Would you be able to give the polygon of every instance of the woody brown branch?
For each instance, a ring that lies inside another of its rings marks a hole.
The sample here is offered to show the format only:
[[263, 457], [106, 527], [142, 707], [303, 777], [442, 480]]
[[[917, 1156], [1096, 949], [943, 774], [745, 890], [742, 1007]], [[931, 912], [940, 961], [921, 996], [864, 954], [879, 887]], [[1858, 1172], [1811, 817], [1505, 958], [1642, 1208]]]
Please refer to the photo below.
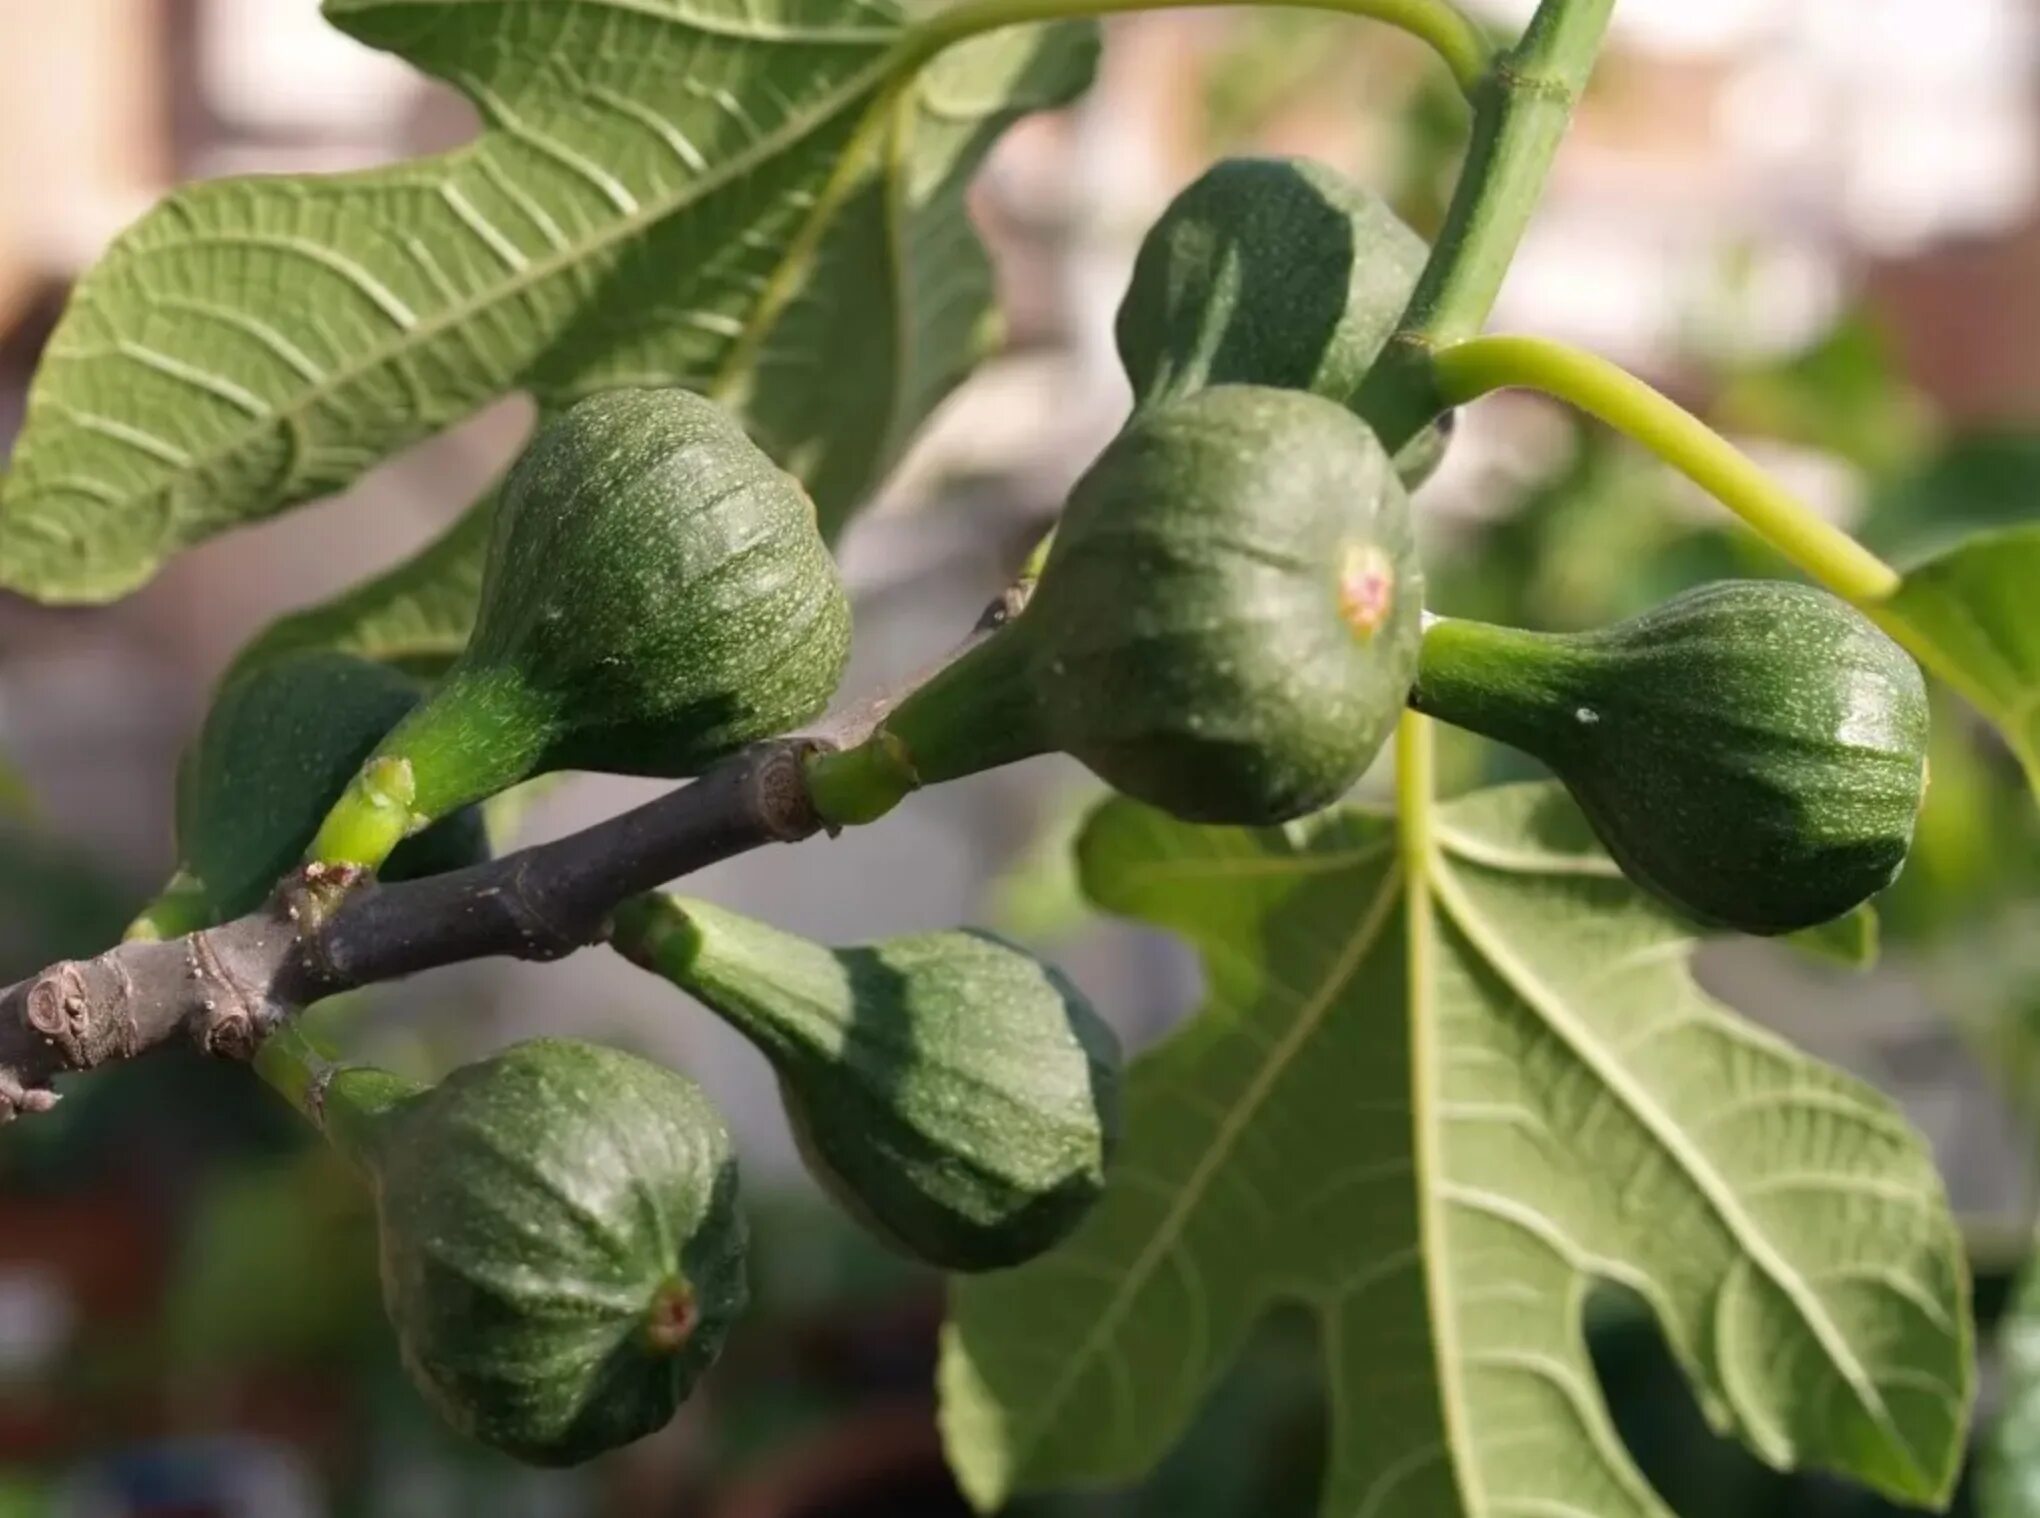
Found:
[[270, 1029], [321, 997], [447, 964], [495, 955], [538, 960], [559, 958], [602, 938], [610, 911], [628, 897], [752, 848], [807, 838], [821, 827], [808, 800], [802, 761], [815, 741], [791, 738], [745, 751], [681, 789], [563, 839], [457, 871], [389, 886], [357, 872], [310, 866], [288, 878], [263, 908], [240, 919], [169, 941], [124, 943], [90, 960], [61, 962], [0, 993], [0, 1123], [54, 1106], [53, 1078], [133, 1058], [183, 1035], [217, 1056], [248, 1059]]

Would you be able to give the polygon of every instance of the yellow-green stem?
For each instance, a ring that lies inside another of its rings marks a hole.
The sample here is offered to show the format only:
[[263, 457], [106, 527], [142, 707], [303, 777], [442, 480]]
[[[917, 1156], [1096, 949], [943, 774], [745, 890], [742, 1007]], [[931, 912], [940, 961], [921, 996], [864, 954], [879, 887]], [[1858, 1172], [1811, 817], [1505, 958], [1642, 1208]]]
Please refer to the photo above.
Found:
[[1431, 359], [1435, 384], [1447, 404], [1457, 405], [1502, 388], [1526, 388], [1557, 397], [1625, 434], [1706, 489], [1808, 575], [1847, 600], [1868, 606], [1885, 599], [1899, 587], [1898, 573], [1840, 529], [1825, 521], [1705, 423], [1614, 363], [1554, 341], [1522, 336], [1478, 337], [1437, 352]]
[[1402, 715], [1396, 733], [1396, 789], [1399, 853], [1406, 876], [1406, 887], [1413, 898], [1420, 893], [1432, 843], [1431, 823], [1435, 797], [1435, 741], [1430, 719], [1412, 710]]
[[1595, 64], [1615, 0], [1543, 0], [1517, 44], [1496, 55], [1469, 95], [1474, 107], [1471, 139], [1445, 219], [1394, 335], [1367, 375], [1353, 403], [1392, 453], [1398, 453], [1446, 408], [1431, 379], [1432, 352], [1480, 332], [1543, 193], [1546, 177]]
[[373, 1156], [385, 1135], [390, 1110], [427, 1089], [416, 1082], [381, 1069], [340, 1060], [290, 1022], [271, 1030], [256, 1052], [254, 1063], [257, 1074], [323, 1135], [336, 1152], [366, 1174], [373, 1172]]
[[309, 862], [353, 865], [372, 870], [378, 869], [412, 829], [415, 821], [410, 805], [417, 798], [415, 781], [409, 760], [388, 758], [369, 761], [350, 783], [328, 813], [306, 854]]
[[810, 802], [816, 814], [830, 829], [869, 823], [887, 814], [920, 784], [905, 746], [882, 726], [854, 748], [816, 753], [807, 760], [806, 775]]
[[[901, 42], [900, 73], [911, 72], [946, 47], [975, 36], [1010, 26], [1148, 10], [1238, 5], [1240, 0], [963, 0], [917, 23]], [[1462, 90], [1470, 93], [1487, 71], [1491, 50], [1479, 27], [1445, 0], [1290, 0], [1291, 7], [1327, 10], [1383, 22], [1407, 32], [1432, 48], [1445, 63]]]
[[[1441, 1125], [1431, 1107], [1436, 1101], [1441, 1035], [1436, 997], [1436, 930], [1432, 878], [1434, 857], [1435, 733], [1430, 719], [1411, 710], [1401, 717], [1396, 736], [1397, 839], [1404, 911], [1405, 1016], [1408, 1024], [1412, 1134], [1419, 1174], [1442, 1174], [1443, 1159], [1438, 1150]], [[1420, 1188], [1419, 1245], [1425, 1264], [1427, 1292], [1435, 1297], [1443, 1291], [1439, 1276], [1450, 1257], [1443, 1234], [1443, 1207], [1435, 1188]], [[1434, 1299], [1433, 1315], [1440, 1338], [1435, 1348], [1440, 1357], [1451, 1359], [1454, 1315]], [[1468, 1432], [1459, 1425], [1456, 1400], [1447, 1398], [1448, 1442], [1454, 1451], [1467, 1448]]]
[[324, 1127], [316, 1095], [321, 1084], [338, 1066], [331, 1057], [294, 1024], [286, 1023], [269, 1032], [257, 1050], [252, 1064], [260, 1077], [315, 1127]]

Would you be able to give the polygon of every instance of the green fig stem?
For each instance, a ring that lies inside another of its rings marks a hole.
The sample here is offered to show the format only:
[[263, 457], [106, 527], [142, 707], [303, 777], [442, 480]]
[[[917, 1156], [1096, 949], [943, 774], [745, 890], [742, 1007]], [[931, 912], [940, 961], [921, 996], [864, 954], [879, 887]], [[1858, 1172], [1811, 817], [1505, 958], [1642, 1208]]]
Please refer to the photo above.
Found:
[[1623, 433], [1703, 487], [1811, 578], [1851, 602], [1867, 606], [1889, 597], [1899, 586], [1898, 572], [1814, 511], [1698, 418], [1612, 362], [1551, 340], [1518, 336], [1479, 337], [1439, 351], [1432, 360], [1434, 380], [1447, 404], [1457, 405], [1502, 388], [1526, 388], [1554, 396]]
[[533, 695], [511, 671], [459, 667], [385, 738], [329, 812], [307, 853], [307, 861], [379, 869], [402, 840], [469, 804], [494, 795], [538, 773], [558, 729], [549, 701]]
[[1055, 526], [1051, 526], [1037, 542], [1023, 563], [1016, 577], [1015, 583], [1023, 595], [1030, 592], [1039, 579], [1053, 547], [1057, 535]]
[[698, 927], [674, 899], [656, 892], [640, 894], [619, 904], [612, 916], [607, 937], [612, 948], [637, 965], [676, 982], [684, 982], [701, 950], [702, 936]]
[[823, 966], [824, 982], [835, 966], [833, 956], [824, 946], [709, 904], [662, 893], [647, 893], [620, 905], [611, 924], [610, 946], [636, 964], [700, 999], [776, 1064], [802, 1047], [802, 1039], [789, 1031], [797, 1024], [815, 1046], [839, 1037], [841, 1029], [814, 1015], [822, 1002], [782, 1001], [777, 1018], [759, 1013], [754, 997], [762, 977], [757, 966], [767, 962], [782, 976]]
[[259, 1077], [316, 1127], [323, 1128], [318, 1099], [322, 1086], [340, 1066], [331, 1055], [295, 1024], [285, 1023], [272, 1030], [256, 1051], [252, 1064]]
[[252, 1060], [257, 1074], [330, 1142], [348, 1161], [366, 1172], [386, 1128], [384, 1120], [393, 1107], [424, 1089], [420, 1084], [378, 1068], [341, 1062], [294, 1023], [285, 1023], [269, 1033]]
[[353, 779], [324, 819], [306, 855], [309, 862], [378, 869], [420, 822], [411, 809], [417, 791], [412, 765], [405, 758], [372, 758]]
[[335, 1065], [315, 1094], [318, 1126], [337, 1152], [366, 1174], [372, 1172], [375, 1155], [390, 1132], [388, 1119], [393, 1109], [426, 1091], [425, 1085], [378, 1068], [362, 1065]]
[[[1152, 10], [1238, 4], [1238, 0], [963, 0], [916, 23], [900, 42], [898, 73], [910, 74], [943, 49], [984, 33], [1016, 25]], [[1472, 94], [1488, 67], [1492, 51], [1480, 27], [1445, 0], [1283, 0], [1393, 25], [1428, 45], [1444, 62], [1464, 93]]]
[[807, 760], [806, 777], [810, 801], [819, 817], [832, 829], [870, 823], [889, 813], [920, 784], [904, 743], [882, 726], [860, 744], [849, 749], [817, 752]]
[[1533, 753], [1543, 746], [1539, 738], [1550, 729], [1550, 711], [1567, 701], [1565, 638], [1460, 619], [1436, 618], [1427, 625], [1421, 645], [1418, 675], [1408, 702], [1413, 710]]
[[810, 758], [807, 776], [811, 802], [826, 827], [835, 828], [869, 822], [886, 814], [914, 789], [953, 780], [1050, 751], [1053, 746], [1042, 731], [1032, 680], [1031, 628], [1022, 614], [967, 643], [963, 652], [906, 695], [859, 745]]
[[213, 914], [202, 882], [180, 868], [170, 878], [161, 892], [135, 917], [122, 935], [125, 942], [160, 941], [180, 937], [213, 924]]

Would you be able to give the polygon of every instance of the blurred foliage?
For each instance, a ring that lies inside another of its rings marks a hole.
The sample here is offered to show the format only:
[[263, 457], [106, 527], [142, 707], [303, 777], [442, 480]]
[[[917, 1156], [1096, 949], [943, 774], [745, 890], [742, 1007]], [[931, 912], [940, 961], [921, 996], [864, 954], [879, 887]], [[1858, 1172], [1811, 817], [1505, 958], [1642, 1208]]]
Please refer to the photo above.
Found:
[[2028, 1127], [2040, 1132], [2040, 902], [2028, 893], [2025, 899], [1945, 932], [1919, 960], [1918, 970], [1940, 1008], [1965, 1032], [1986, 1070]]
[[1087, 779], [1072, 779], [1048, 796], [1034, 831], [1020, 852], [1009, 860], [987, 891], [986, 917], [991, 927], [1038, 948], [1062, 940], [1093, 920], [1093, 912], [1083, 894], [1076, 866], [1074, 847], [1082, 825], [1106, 789]]
[[[1240, 17], [1200, 69], [1200, 157], [1250, 151], [1253, 141], [1276, 134], [1287, 120], [1309, 120], [1316, 154], [1340, 165], [1369, 164], [1366, 179], [1410, 226], [1429, 239], [1441, 223], [1471, 119], [1463, 94], [1436, 60], [1386, 28], [1353, 28], [1348, 18], [1303, 10], [1277, 10]], [[1376, 103], [1385, 95], [1393, 106], [1357, 116], [1350, 107], [1357, 91]], [[1349, 140], [1322, 139], [1340, 122]]]
[[1754, 433], [1815, 449], [1844, 460], [1872, 480], [1893, 477], [1915, 468], [1933, 446], [1936, 430], [1929, 405], [1906, 379], [1890, 339], [1871, 313], [1858, 307], [1845, 312], [1830, 330], [1804, 349], [1768, 361], [1730, 368], [1719, 377], [1710, 410], [1715, 424], [1729, 431]]
[[1528, 480], [1514, 497], [1493, 503], [1470, 529], [1426, 543], [1427, 600], [1441, 612], [1497, 623], [1571, 632], [1636, 614], [1701, 579], [1762, 572], [1771, 562], [1769, 551], [1745, 535], [1687, 509], [1691, 488], [1641, 451], [1592, 424], [1564, 413], [1558, 420], [1564, 436], [1561, 461], [1549, 476]]
[[1202, 146], [1208, 155], [1231, 151], [1236, 144], [1264, 132], [1276, 115], [1294, 106], [1299, 97], [1326, 86], [1348, 68], [1357, 45], [1355, 30], [1334, 15], [1298, 10], [1248, 18], [1232, 26], [1215, 56], [1207, 60], [1200, 77]]
[[1817, 960], [1855, 970], [1867, 970], [1875, 966], [1881, 949], [1881, 923], [1875, 908], [1865, 903], [1842, 917], [1786, 936], [1784, 942]]
[[373, 1331], [379, 1308], [372, 1206], [357, 1177], [326, 1147], [308, 1145], [294, 1152], [252, 1160], [211, 1175], [188, 1212], [181, 1249], [172, 1267], [163, 1309], [167, 1373], [191, 1385], [253, 1368], [292, 1362], [332, 1367], [383, 1361], [389, 1354], [382, 1334]]
[[1910, 468], [1887, 479], [1873, 492], [1858, 532], [1871, 547], [1903, 567], [1932, 556], [1979, 532], [2030, 523], [2040, 514], [2040, 434], [1996, 431], [1954, 437]]
[[[4, 802], [0, 801], [0, 984], [11, 982], [38, 969], [52, 958], [94, 953], [119, 936], [140, 894], [118, 883], [69, 844], [52, 836]], [[0, 796], [25, 795], [25, 789], [0, 782]]]
[[11, 825], [33, 822], [36, 814], [36, 804], [32, 791], [23, 775], [12, 765], [0, 758], [0, 822]]

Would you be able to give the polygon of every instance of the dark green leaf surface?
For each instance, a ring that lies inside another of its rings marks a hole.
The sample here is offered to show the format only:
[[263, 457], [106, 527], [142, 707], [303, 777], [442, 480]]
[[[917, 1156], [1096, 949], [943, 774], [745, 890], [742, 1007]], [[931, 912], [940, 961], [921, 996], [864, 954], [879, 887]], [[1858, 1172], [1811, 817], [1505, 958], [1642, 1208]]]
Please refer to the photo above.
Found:
[[[177, 838], [181, 868], [195, 879], [214, 923], [253, 910], [300, 857], [325, 811], [375, 744], [417, 706], [424, 693], [421, 685], [392, 667], [338, 653], [305, 653], [272, 661], [224, 683], [182, 773]], [[488, 856], [478, 817], [467, 815], [413, 837], [399, 848], [386, 877], [400, 879], [456, 868]]]
[[525, 0], [327, 0], [333, 23], [463, 90], [487, 123], [474, 143], [441, 156], [359, 174], [226, 180], [183, 188], [127, 232], [81, 282], [42, 360], [0, 506], [0, 584], [53, 601], [106, 600], [135, 587], [175, 550], [344, 486], [383, 457], [513, 390], [552, 408], [599, 388], [677, 384], [732, 398], [774, 453], [820, 489], [827, 521], [840, 522], [918, 420], [979, 351], [989, 299], [989, 274], [960, 210], [968, 173], [1013, 115], [1067, 98], [1087, 82], [1095, 39], [1087, 24], [1004, 31], [951, 49], [900, 91], [914, 20], [893, 0]]

